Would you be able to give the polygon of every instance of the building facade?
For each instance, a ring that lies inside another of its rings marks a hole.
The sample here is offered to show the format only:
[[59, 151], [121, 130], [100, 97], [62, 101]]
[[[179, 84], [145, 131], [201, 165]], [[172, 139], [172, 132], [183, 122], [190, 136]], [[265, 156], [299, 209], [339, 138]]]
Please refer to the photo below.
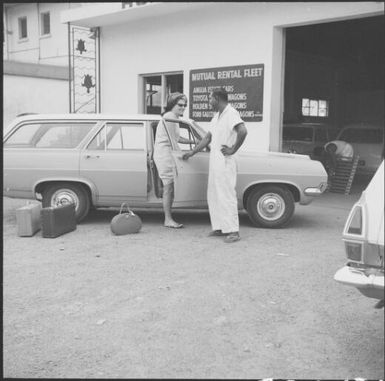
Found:
[[[247, 123], [249, 135], [242, 149], [280, 151], [285, 105], [285, 80], [287, 52], [286, 35], [291, 28], [335, 22], [345, 22], [373, 17], [384, 17], [383, 4], [378, 2], [304, 3], [202, 3], [147, 3], [140, 7], [120, 8], [114, 4], [111, 8], [96, 5], [85, 14], [83, 9], [73, 9], [62, 13], [62, 22], [74, 25], [99, 29], [100, 53], [98, 60], [100, 76], [100, 111], [108, 113], [159, 113], [165, 105], [167, 93], [181, 90], [189, 96], [189, 109], [185, 116], [196, 120], [205, 128], [212, 114], [207, 101], [210, 90], [218, 86], [227, 86], [232, 102], [239, 110]], [[329, 111], [335, 113], [335, 103], [342, 95], [335, 96], [336, 86], [328, 88], [325, 96], [320, 87], [314, 94], [308, 88], [294, 107], [303, 113], [307, 110], [309, 118], [321, 119], [330, 117]], [[324, 67], [322, 77], [334, 78], [335, 72], [320, 63], [319, 68]], [[289, 96], [286, 103], [293, 101]]]
[[70, 97], [69, 82], [70, 78], [69, 47], [69, 26], [61, 22], [61, 12], [65, 10], [90, 6], [90, 3], [4, 3], [3, 8], [3, 124], [5, 130], [8, 123], [19, 114], [31, 112], [38, 113], [64, 113], [70, 111]]
[[224, 86], [229, 90], [230, 101], [240, 112], [247, 124], [249, 135], [242, 149], [280, 151], [282, 144], [282, 129], [285, 122], [316, 122], [328, 124], [337, 130], [346, 123], [367, 120], [383, 124], [384, 116], [383, 38], [384, 6], [381, 2], [301, 3], [203, 3], [160, 3], [9, 3], [4, 5], [3, 20], [4, 29], [3, 50], [3, 120], [4, 126], [18, 114], [27, 112], [46, 113], [80, 112], [141, 113], [159, 114], [164, 108], [168, 92], [181, 91], [188, 95], [189, 107], [184, 116], [197, 120], [205, 128], [212, 115], [208, 99], [209, 91], [218, 86]]

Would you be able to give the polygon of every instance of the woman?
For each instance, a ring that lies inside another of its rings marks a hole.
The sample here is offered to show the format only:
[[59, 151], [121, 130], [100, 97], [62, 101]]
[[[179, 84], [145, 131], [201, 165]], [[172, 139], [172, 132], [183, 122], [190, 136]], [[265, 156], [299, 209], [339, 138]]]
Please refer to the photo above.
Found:
[[170, 228], [182, 228], [183, 224], [176, 222], [172, 217], [171, 210], [174, 198], [174, 182], [176, 175], [176, 166], [172, 154], [172, 146], [178, 147], [177, 142], [182, 143], [189, 144], [194, 142], [184, 138], [180, 137], [179, 123], [167, 122], [166, 119], [179, 119], [183, 114], [187, 105], [187, 97], [181, 93], [177, 92], [169, 95], [166, 108], [161, 120], [157, 126], [154, 149], [154, 159], [158, 172], [163, 184], [163, 206], [165, 217], [164, 226]]

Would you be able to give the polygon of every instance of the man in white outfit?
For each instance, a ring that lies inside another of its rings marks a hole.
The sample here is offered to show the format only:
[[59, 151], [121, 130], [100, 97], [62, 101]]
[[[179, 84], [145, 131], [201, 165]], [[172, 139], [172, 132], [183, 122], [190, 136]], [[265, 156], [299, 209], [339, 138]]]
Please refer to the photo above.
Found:
[[237, 110], [228, 104], [228, 97], [227, 92], [223, 89], [213, 91], [210, 95], [210, 104], [216, 112], [210, 124], [209, 131], [199, 144], [193, 150], [188, 152], [183, 155], [183, 159], [186, 160], [204, 148], [211, 143], [209, 171], [208, 186], [207, 194], [212, 230], [209, 236], [225, 236], [225, 242], [229, 243], [238, 241], [240, 240], [239, 229], [239, 222], [236, 191], [235, 189], [237, 172], [235, 156], [234, 156], [243, 143], [247, 134], [247, 130]]

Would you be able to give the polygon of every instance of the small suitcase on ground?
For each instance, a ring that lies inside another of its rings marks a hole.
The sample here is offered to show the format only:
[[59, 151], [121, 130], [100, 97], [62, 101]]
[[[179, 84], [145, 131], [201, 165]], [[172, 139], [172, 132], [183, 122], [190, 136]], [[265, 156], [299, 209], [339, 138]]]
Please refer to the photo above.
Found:
[[17, 209], [16, 212], [17, 232], [18, 236], [33, 236], [36, 232], [40, 230], [41, 228], [40, 214], [42, 209], [41, 203], [31, 203]]
[[72, 231], [76, 229], [75, 204], [70, 204], [62, 205], [55, 207], [50, 207], [42, 208], [41, 213], [41, 218], [42, 236], [45, 238], [54, 238], [64, 234]]

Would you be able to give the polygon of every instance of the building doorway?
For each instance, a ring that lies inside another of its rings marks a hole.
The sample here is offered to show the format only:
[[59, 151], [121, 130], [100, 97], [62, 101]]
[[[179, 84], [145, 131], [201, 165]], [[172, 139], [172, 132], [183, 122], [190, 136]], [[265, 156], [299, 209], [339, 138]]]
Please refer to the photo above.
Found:
[[[286, 33], [284, 103], [282, 134], [282, 152], [293, 152], [292, 147], [297, 147], [295, 153], [310, 155], [312, 159], [320, 159], [320, 151], [326, 142], [320, 141], [315, 144], [315, 134], [311, 137], [308, 132], [324, 130], [328, 140], [341, 139], [346, 128], [356, 127], [375, 128], [381, 132], [381, 138], [374, 139], [369, 150], [372, 157], [374, 152], [383, 152], [384, 148], [384, 40], [384, 15], [372, 17], [287, 28]], [[356, 140], [349, 141], [360, 156], [360, 165], [365, 166], [365, 160], [358, 148], [363, 143]], [[377, 155], [376, 161], [379, 166], [381, 162], [381, 155]], [[308, 150], [302, 153], [301, 148]]]
[[283, 123], [295, 123], [312, 122], [329, 124], [335, 134], [347, 123], [364, 122], [383, 124], [384, 120], [384, 16], [378, 16], [359, 19], [286, 28], [286, 42], [284, 104]]

